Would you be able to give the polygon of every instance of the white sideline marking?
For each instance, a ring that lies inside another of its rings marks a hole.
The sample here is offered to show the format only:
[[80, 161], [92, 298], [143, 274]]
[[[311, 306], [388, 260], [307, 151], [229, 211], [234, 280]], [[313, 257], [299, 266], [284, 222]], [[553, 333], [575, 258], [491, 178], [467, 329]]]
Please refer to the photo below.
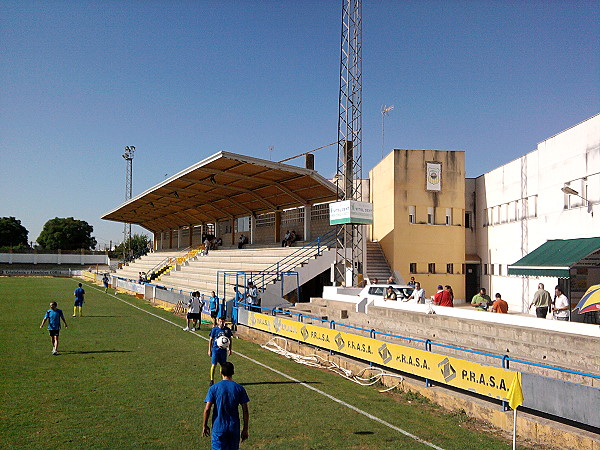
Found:
[[[237, 355], [277, 374], [285, 378], [328, 398], [333, 401], [350, 409], [366, 417], [417, 441], [432, 448], [439, 450], [444, 450], [443, 448], [420, 438], [413, 434], [391, 424], [373, 415], [339, 399], [306, 383], [300, 381], [291, 376], [277, 370], [262, 363], [239, 352], [231, 352]], [[166, 322], [181, 329], [181, 325], [141, 308], [113, 294], [106, 294], [132, 307]], [[194, 331], [190, 333], [205, 340], [209, 340]], [[99, 288], [94, 285], [87, 285], [101, 292], [104, 292]]]

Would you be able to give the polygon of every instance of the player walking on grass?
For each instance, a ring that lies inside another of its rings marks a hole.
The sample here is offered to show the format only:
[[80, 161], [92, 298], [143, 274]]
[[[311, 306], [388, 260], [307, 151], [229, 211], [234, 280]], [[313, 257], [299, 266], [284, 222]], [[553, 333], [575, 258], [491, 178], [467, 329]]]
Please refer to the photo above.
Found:
[[[229, 362], [224, 362], [221, 367], [222, 381], [210, 387], [205, 400], [206, 404], [203, 417], [203, 436], [208, 437], [211, 433], [208, 423], [212, 407], [215, 407], [212, 415], [212, 449], [239, 450], [240, 442], [248, 439], [249, 413], [248, 406], [249, 398], [244, 387], [232, 380], [234, 373], [234, 365]], [[239, 406], [242, 407], [243, 428], [240, 430]]]
[[201, 320], [201, 311], [203, 303], [200, 298], [200, 291], [196, 291], [192, 293], [192, 297], [188, 301], [187, 326], [182, 330], [187, 331], [195, 331], [200, 328]]
[[[232, 354], [232, 344], [231, 346], [232, 331], [225, 324], [225, 318], [221, 317], [218, 320], [218, 325], [212, 328], [209, 335], [208, 350], [208, 354], [211, 358], [210, 379], [209, 387], [214, 384], [214, 374], [217, 362], [221, 365], [227, 361], [227, 356]], [[227, 347], [223, 348], [219, 346], [219, 338], [223, 336], [228, 339], [229, 343]]]
[[67, 329], [68, 328], [63, 312], [63, 311], [57, 308], [57, 302], [50, 302], [50, 309], [46, 313], [41, 323], [40, 328], [43, 328], [44, 324], [48, 321], [48, 330], [51, 338], [52, 344], [52, 354], [54, 355], [58, 354], [59, 338], [59, 334], [61, 326], [61, 319]]
[[78, 283], [78, 288], [75, 289], [74, 294], [75, 299], [74, 306], [74, 310], [73, 317], [76, 317], [77, 313], [81, 318], [82, 314], [82, 308], [84, 301], [85, 290], [82, 287], [82, 283]]

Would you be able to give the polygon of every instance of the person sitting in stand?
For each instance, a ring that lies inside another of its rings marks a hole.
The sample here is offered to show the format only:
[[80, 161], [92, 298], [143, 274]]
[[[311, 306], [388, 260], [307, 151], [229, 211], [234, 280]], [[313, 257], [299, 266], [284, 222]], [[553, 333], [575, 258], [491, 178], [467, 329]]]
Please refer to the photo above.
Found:
[[384, 300], [397, 300], [397, 295], [392, 286], [388, 286], [388, 288], [387, 288], [384, 296]]
[[471, 305], [475, 307], [479, 310], [487, 311], [490, 306], [491, 306], [492, 302], [490, 297], [486, 293], [486, 288], [481, 288], [479, 293], [474, 296], [471, 301]]
[[508, 303], [504, 300], [501, 298], [501, 294], [496, 292], [495, 296], [495, 300], [493, 303], [491, 310], [496, 313], [501, 313], [505, 314], [508, 313]]
[[287, 230], [282, 241], [282, 247], [284, 247], [288, 246], [288, 241], [290, 237], [290, 232], [291, 231]]

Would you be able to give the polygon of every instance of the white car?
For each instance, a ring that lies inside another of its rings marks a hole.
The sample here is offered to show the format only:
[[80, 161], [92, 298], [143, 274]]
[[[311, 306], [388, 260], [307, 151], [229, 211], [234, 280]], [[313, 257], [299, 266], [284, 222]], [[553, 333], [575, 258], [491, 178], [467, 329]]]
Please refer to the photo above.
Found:
[[363, 288], [359, 295], [361, 299], [375, 300], [379, 299], [383, 299], [386, 291], [389, 286], [391, 285], [397, 297], [397, 301], [405, 301], [409, 298], [413, 291], [413, 287], [407, 285], [385, 284], [370, 284]]

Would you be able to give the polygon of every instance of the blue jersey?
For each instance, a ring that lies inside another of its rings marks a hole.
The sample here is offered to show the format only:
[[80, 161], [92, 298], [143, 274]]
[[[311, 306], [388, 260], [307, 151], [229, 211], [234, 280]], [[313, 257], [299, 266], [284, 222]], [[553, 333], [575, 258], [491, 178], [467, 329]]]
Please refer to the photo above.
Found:
[[245, 404], [249, 402], [249, 398], [244, 387], [237, 383], [231, 380], [223, 380], [210, 387], [204, 402], [212, 402], [214, 405], [214, 410], [212, 418], [212, 434], [234, 433], [239, 437], [240, 428], [239, 405]]
[[222, 335], [226, 336], [231, 340], [232, 336], [232, 332], [231, 329], [226, 326], [222, 329], [220, 327], [216, 326], [212, 328], [210, 332], [209, 337], [213, 339], [213, 344], [212, 348], [214, 352], [222, 350], [224, 350], [217, 346], [217, 338]]
[[218, 306], [217, 303], [218, 298], [217, 297], [213, 297], [211, 296], [209, 300], [209, 307], [211, 311], [217, 311]]
[[85, 290], [79, 287], [74, 291], [75, 297], [75, 299], [78, 301], [83, 302], [84, 298]]
[[61, 326], [61, 317], [64, 321], [64, 316], [62, 310], [58, 309], [52, 310], [54, 309], [49, 309], [45, 315], [45, 319], [48, 319], [48, 330], [52, 331], [56, 331], [60, 330]]

